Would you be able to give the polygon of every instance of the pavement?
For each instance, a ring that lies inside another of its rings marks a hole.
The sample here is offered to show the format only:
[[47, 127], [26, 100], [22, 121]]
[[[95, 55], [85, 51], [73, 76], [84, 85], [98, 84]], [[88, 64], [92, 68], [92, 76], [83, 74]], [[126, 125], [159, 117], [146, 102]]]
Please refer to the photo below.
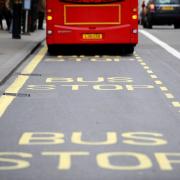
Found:
[[12, 34], [4, 30], [0, 30], [0, 85], [2, 85], [10, 76], [19, 66], [23, 62], [24, 62], [29, 55], [38, 47], [42, 44], [41, 43], [45, 40], [45, 30], [38, 30], [32, 33], [29, 34], [31, 35], [21, 35], [21, 39], [12, 39]]

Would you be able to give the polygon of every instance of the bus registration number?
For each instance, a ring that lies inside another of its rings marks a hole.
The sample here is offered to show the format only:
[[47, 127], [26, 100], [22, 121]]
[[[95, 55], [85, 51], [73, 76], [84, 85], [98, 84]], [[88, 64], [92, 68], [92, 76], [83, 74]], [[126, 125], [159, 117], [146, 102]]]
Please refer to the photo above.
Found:
[[99, 40], [103, 38], [103, 35], [101, 34], [84, 34], [82, 35], [83, 39], [95, 39]]
[[174, 10], [174, 7], [170, 6], [165, 6], [161, 8], [163, 9], [161, 10], [169, 11]]

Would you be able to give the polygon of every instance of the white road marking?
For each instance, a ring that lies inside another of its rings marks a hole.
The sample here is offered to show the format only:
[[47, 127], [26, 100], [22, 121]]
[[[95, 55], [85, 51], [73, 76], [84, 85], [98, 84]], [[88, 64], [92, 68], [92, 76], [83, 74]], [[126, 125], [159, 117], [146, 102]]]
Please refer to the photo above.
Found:
[[159, 39], [153, 35], [148, 32], [144, 30], [139, 30], [139, 32], [147, 37], [157, 44], [159, 45], [171, 54], [177, 58], [180, 59], [180, 52], [175, 49]]

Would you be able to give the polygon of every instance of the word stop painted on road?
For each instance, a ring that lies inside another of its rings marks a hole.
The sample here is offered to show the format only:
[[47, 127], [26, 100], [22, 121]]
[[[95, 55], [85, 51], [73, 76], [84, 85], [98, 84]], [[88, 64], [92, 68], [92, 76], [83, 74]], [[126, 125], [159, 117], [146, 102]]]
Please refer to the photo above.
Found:
[[[108, 132], [104, 133], [103, 137], [96, 139], [93, 141], [88, 139], [85, 134], [80, 131], [72, 132], [70, 137], [66, 138], [65, 134], [61, 132], [26, 132], [22, 134], [18, 141], [19, 147], [25, 146], [27, 147], [38, 146], [43, 148], [43, 150], [37, 153], [36, 156], [47, 158], [57, 159], [53, 166], [58, 170], [65, 171], [70, 170], [76, 168], [74, 165], [75, 162], [84, 167], [90, 168], [89, 160], [92, 159], [96, 162], [97, 169], [103, 169], [117, 171], [129, 171], [146, 170], [151, 169], [158, 166], [160, 171], [172, 171], [175, 169], [180, 168], [180, 152], [153, 152], [148, 155], [142, 152], [126, 151], [121, 151], [119, 146], [121, 143], [129, 148], [133, 147], [141, 147], [150, 149], [151, 148], [153, 149], [160, 146], [165, 147], [168, 145], [168, 141], [164, 138], [163, 134], [155, 132], [124, 132], [120, 134], [116, 132]], [[36, 160], [32, 154], [28, 152], [0, 152], [0, 171], [27, 169], [27, 168], [31, 167]], [[104, 150], [110, 146], [118, 146], [117, 151], [113, 151], [99, 152], [95, 154], [90, 151], [81, 151], [83, 150], [75, 151], [44, 151], [44, 146], [53, 147], [55, 148], [63, 146], [66, 143], [71, 143], [77, 150], [77, 144], [78, 147], [83, 146], [94, 148], [95, 151], [98, 146], [104, 146]], [[68, 138], [70, 140], [67, 142]]]

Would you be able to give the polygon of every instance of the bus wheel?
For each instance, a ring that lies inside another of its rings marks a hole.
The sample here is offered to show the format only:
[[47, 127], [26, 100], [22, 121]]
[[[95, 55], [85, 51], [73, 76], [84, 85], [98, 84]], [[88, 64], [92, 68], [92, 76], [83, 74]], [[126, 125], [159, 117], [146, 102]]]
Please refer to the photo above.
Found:
[[133, 54], [134, 50], [134, 46], [130, 46], [127, 51], [127, 54]]
[[57, 49], [55, 45], [48, 45], [48, 53], [51, 55], [56, 55], [57, 51]]
[[122, 55], [123, 54], [124, 55], [128, 55], [133, 54], [134, 50], [134, 46], [130, 45], [129, 46], [125, 46], [123, 49]]

